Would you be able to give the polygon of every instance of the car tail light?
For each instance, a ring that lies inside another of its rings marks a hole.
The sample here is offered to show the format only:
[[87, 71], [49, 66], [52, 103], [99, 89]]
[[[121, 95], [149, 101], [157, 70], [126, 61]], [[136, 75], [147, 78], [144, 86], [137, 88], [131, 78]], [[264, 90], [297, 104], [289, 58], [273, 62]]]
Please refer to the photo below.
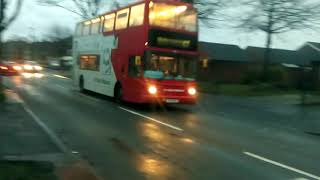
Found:
[[8, 67], [2, 66], [0, 66], [0, 69], [3, 70], [8, 70]]

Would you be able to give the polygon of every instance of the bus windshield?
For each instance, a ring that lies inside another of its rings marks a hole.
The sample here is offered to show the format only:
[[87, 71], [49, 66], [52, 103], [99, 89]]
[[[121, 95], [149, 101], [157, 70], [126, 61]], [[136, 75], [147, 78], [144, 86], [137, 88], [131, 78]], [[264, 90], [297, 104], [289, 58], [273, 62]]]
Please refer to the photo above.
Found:
[[162, 3], [155, 3], [151, 2], [149, 6], [150, 8], [149, 17], [150, 25], [154, 26], [158, 26], [166, 28], [170, 28], [179, 30], [183, 30], [191, 32], [196, 32], [197, 30], [197, 14], [195, 9], [189, 8], [187, 6], [183, 5], [179, 6]]
[[147, 78], [161, 79], [172, 80], [186, 80], [191, 81], [195, 80], [196, 70], [196, 62], [197, 64], [196, 58], [189, 57], [183, 56], [159, 55], [154, 53], [150, 53], [147, 57], [145, 61], [144, 77]]

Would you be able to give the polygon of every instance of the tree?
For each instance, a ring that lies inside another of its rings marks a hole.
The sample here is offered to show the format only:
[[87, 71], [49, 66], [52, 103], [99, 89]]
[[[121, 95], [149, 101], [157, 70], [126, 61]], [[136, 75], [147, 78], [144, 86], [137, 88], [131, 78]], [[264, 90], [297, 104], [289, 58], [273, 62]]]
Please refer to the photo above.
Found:
[[47, 40], [53, 42], [60, 41], [60, 40], [68, 38], [72, 36], [72, 30], [70, 28], [56, 24], [53, 25], [52, 24], [48, 31], [48, 34], [46, 36]]
[[[3, 56], [2, 49], [3, 44], [2, 39], [3, 33], [14, 21], [18, 16], [20, 12], [22, 6], [23, 0], [17, 0], [16, 5], [12, 14], [11, 13], [11, 17], [7, 12], [9, 3], [8, 4], [8, 0], [0, 0], [0, 64], [2, 60], [2, 54]], [[0, 75], [0, 85], [1, 87], [2, 80]], [[9, 2], [12, 3], [12, 0]], [[1, 88], [0, 86], [0, 90], [1, 92]]]
[[[9, 4], [8, 0], [0, 0], [0, 61], [1, 63], [2, 49], [2, 37], [3, 33], [14, 21], [18, 16], [20, 12], [22, 6], [23, 0], [17, 0], [15, 6], [14, 10], [11, 16], [7, 14], [8, 5], [12, 5], [13, 4]], [[12, 3], [12, 2], [13, 1], [9, 2]]]
[[[101, 10], [105, 7], [106, 3], [106, 1], [102, 0], [67, 0], [69, 1], [63, 0], [38, 0], [39, 4], [41, 5], [58, 7], [64, 9], [77, 15], [84, 19], [87, 19], [98, 15]], [[112, 6], [117, 6], [120, 4], [114, 0]]]
[[262, 76], [264, 80], [267, 80], [268, 70], [268, 66], [270, 61], [272, 42], [273, 44], [273, 37], [275, 34], [279, 34], [294, 30], [301, 30], [314, 27], [318, 20], [320, 12], [320, 4], [316, 3], [306, 0], [245, 0], [244, 5], [248, 7], [248, 12], [243, 12], [246, 14], [241, 20], [241, 24], [237, 27], [243, 28], [249, 31], [261, 31], [266, 34], [265, 51]]
[[227, 3], [229, 3], [232, 1], [230, 0], [182, 0], [185, 2], [193, 4], [198, 10], [198, 17], [206, 26], [213, 27], [214, 22], [217, 21], [221, 21], [225, 15], [220, 14], [221, 9], [227, 7]]

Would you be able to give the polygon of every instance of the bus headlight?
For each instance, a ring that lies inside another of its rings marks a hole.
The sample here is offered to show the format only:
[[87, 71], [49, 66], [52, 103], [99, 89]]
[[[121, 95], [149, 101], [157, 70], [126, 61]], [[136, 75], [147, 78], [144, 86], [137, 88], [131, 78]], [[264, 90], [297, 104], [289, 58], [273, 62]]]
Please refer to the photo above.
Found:
[[151, 86], [149, 86], [148, 91], [149, 93], [154, 95], [155, 94], [157, 93], [157, 88], [153, 85]]
[[192, 87], [188, 89], [189, 96], [190, 95], [196, 95], [197, 92], [195, 88]]

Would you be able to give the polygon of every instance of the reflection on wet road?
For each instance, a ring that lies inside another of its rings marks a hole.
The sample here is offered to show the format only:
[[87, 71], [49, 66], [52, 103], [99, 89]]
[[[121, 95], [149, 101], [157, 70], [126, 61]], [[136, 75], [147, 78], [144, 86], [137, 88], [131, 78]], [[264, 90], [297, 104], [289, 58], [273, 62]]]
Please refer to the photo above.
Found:
[[[317, 151], [320, 147], [319, 142], [299, 134], [272, 129], [259, 124], [259, 119], [255, 122], [237, 120], [244, 117], [225, 117], [217, 114], [215, 110], [215, 102], [206, 102], [205, 106], [201, 102], [196, 106], [172, 106], [153, 110], [142, 106], [128, 104], [120, 108], [109, 98], [92, 93], [81, 94], [73, 89], [71, 80], [66, 77], [48, 72], [42, 74], [24, 74], [19, 77], [5, 78], [5, 84], [15, 90], [38, 117], [61, 138], [69, 150], [78, 152], [81, 157], [86, 160], [97, 170], [98, 174], [107, 179], [210, 179], [285, 179], [292, 180], [298, 178], [309, 178], [314, 179], [320, 175], [320, 169], [315, 159], [320, 159], [320, 155]], [[267, 157], [275, 162], [281, 162], [304, 172], [308, 172], [311, 176], [277, 166], [243, 154], [243, 152], [252, 152], [263, 157]], [[302, 156], [300, 149], [305, 148]]]

